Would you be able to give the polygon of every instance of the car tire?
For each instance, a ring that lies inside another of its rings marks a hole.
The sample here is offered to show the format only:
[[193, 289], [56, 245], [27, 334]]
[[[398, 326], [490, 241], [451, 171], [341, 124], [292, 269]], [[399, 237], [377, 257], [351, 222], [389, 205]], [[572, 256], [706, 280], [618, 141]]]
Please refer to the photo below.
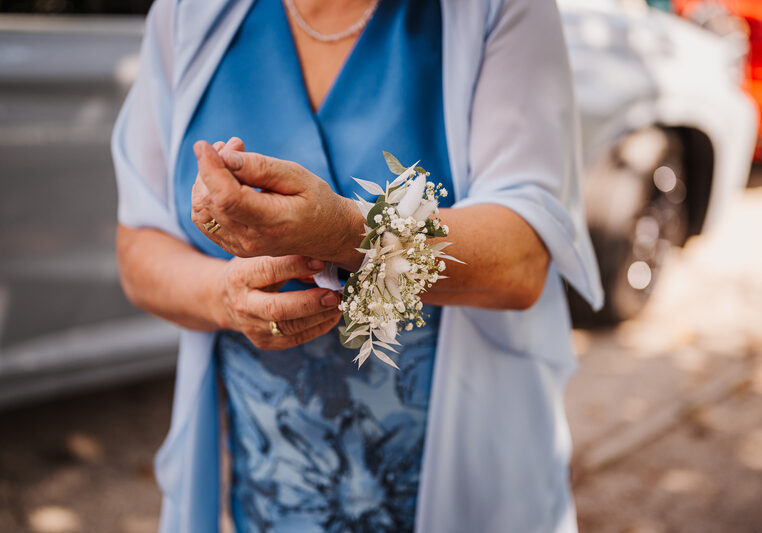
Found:
[[573, 290], [569, 291], [569, 302], [574, 325], [578, 327], [588, 327], [612, 325], [635, 316], [643, 309], [652, 293], [669, 250], [675, 245], [681, 245], [686, 238], [688, 227], [687, 191], [685, 182], [683, 144], [675, 132], [654, 127], [629, 134], [619, 141], [590, 172], [585, 183], [585, 195], [588, 223], [600, 270], [605, 296], [604, 307], [597, 313]]

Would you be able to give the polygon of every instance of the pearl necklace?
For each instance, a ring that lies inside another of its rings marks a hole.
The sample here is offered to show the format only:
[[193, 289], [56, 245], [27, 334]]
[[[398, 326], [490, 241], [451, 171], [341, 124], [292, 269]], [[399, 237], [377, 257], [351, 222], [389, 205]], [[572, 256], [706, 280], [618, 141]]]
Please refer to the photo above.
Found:
[[365, 11], [359, 20], [343, 31], [331, 34], [322, 34], [312, 28], [302, 17], [294, 4], [294, 0], [284, 0], [285, 5], [295, 21], [300, 28], [311, 37], [319, 41], [328, 43], [342, 40], [359, 32], [366, 26], [373, 14], [380, 0], [374, 0], [370, 6]]

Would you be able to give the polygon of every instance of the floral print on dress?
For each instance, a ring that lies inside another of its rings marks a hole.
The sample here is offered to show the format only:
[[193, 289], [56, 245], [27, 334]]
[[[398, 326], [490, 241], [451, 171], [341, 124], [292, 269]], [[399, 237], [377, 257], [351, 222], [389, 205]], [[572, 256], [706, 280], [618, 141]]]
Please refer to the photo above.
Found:
[[216, 350], [219, 372], [227, 392], [233, 476], [231, 500], [235, 528], [241, 532], [305, 533], [316, 532], [412, 532], [413, 526], [438, 325], [439, 310], [432, 307], [428, 326], [400, 335], [399, 372], [378, 361], [369, 361], [359, 370], [351, 362], [353, 351], [341, 347], [336, 330], [298, 347], [282, 351], [259, 351], [237, 332], [220, 333]]

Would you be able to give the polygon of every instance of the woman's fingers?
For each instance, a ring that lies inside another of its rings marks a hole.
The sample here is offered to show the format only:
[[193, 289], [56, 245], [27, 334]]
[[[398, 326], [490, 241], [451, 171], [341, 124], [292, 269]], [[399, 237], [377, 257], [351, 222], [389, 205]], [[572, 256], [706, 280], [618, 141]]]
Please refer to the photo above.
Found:
[[313, 259], [299, 255], [290, 255], [278, 257], [263, 257], [251, 263], [250, 275], [247, 280], [249, 286], [254, 289], [260, 289], [286, 281], [293, 279], [311, 276], [321, 271], [325, 265], [323, 261]]
[[[281, 207], [279, 203], [274, 204], [271, 198], [256, 191], [252, 188], [241, 183], [229, 170], [222, 158], [243, 155], [239, 152], [228, 148], [223, 148], [219, 154], [207, 141], [199, 141], [194, 144], [194, 152], [198, 160], [199, 176], [208, 189], [208, 200], [211, 205], [210, 210], [220, 222], [227, 221], [231, 219], [251, 223], [260, 223], [264, 220], [271, 220]], [[234, 139], [233, 144], [239, 145]]]
[[231, 137], [226, 143], [225, 147], [231, 150], [238, 151], [244, 151], [245, 147], [244, 143], [240, 138], [236, 137]]
[[319, 325], [327, 321], [334, 321], [342, 314], [336, 309], [325, 311], [307, 317], [277, 322], [277, 325], [285, 336], [290, 336], [295, 335]]
[[215, 142], [213, 145], [216, 151], [221, 153], [222, 149], [226, 149], [236, 151], [244, 151], [245, 147], [243, 142], [240, 138], [236, 137], [231, 137], [227, 142], [219, 141]]
[[278, 337], [274, 337], [275, 341], [271, 349], [285, 349], [299, 345], [314, 339], [331, 331], [339, 321], [341, 315], [337, 313], [334, 318], [330, 318], [316, 325], [301, 331], [293, 335]]
[[204, 183], [197, 179], [193, 186], [191, 193], [191, 201], [192, 207], [191, 214], [191, 218], [198, 227], [203, 230], [203, 224], [211, 221], [213, 217], [208, 209], [206, 198], [208, 194], [208, 191]]
[[304, 179], [306, 170], [295, 163], [255, 153], [243, 153], [227, 151], [221, 154], [223, 160], [228, 169], [233, 172], [236, 178], [243, 183], [251, 186], [286, 195], [298, 194], [305, 189]]
[[[240, 244], [234, 233], [240, 233], [245, 232], [246, 228], [235, 220], [228, 217], [216, 217], [213, 213], [215, 209], [209, 189], [199, 173], [192, 189], [191, 202], [192, 206], [191, 217], [196, 226], [211, 240], [224, 249], [236, 255], [245, 255], [240, 248]], [[243, 143], [238, 137], [233, 137], [226, 143], [219, 140], [212, 145], [215, 151], [243, 149]], [[213, 220], [224, 223], [224, 231], [209, 232], [204, 226]]]
[[336, 309], [340, 300], [336, 293], [327, 289], [316, 288], [299, 291], [272, 293], [254, 291], [249, 293], [248, 308], [252, 315], [268, 321], [272, 320], [279, 323], [283, 321], [307, 317], [329, 310]]
[[[246, 229], [243, 225], [232, 219], [218, 219], [208, 198], [209, 192], [203, 180], [197, 179], [192, 189], [191, 200], [192, 207], [191, 214], [191, 218], [194, 223], [205, 236], [224, 249], [237, 255], [242, 255], [241, 251], [235, 248], [238, 240], [233, 237], [236, 232], [243, 233]], [[204, 225], [214, 220], [221, 225], [220, 229], [212, 233], [207, 230]]]
[[[257, 194], [252, 188], [243, 186], [232, 174], [225, 165], [219, 153], [207, 141], [199, 141], [194, 144], [194, 152], [198, 160], [199, 180], [203, 182], [207, 189], [207, 199], [212, 205], [215, 217], [221, 220], [228, 218], [245, 218], [248, 214], [256, 211], [256, 202], [251, 196]], [[223, 148], [222, 153], [230, 154], [235, 152]]]
[[198, 160], [199, 174], [207, 188], [210, 196], [217, 199], [223, 209], [234, 207], [240, 202], [241, 185], [229, 171], [217, 151], [207, 141], [199, 141], [194, 144], [194, 152]]

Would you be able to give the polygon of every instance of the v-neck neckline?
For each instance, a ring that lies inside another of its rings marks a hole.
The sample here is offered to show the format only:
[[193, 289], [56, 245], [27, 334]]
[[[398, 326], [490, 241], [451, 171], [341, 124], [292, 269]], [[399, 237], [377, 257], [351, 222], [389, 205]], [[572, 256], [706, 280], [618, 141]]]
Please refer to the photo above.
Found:
[[334, 95], [340, 87], [343, 79], [347, 76], [347, 72], [356, 61], [355, 57], [364, 46], [370, 29], [378, 18], [384, 2], [380, 0], [368, 22], [361, 31], [358, 37], [319, 105], [314, 110], [310, 101], [308, 89], [300, 57], [285, 7], [282, 0], [274, 0], [278, 3], [282, 22], [287, 38], [289, 51], [294, 59], [293, 64], [295, 64], [298, 71], [298, 78], [301, 84], [301, 91], [308, 110], [315, 121], [320, 118], [327, 105], [334, 99]]

